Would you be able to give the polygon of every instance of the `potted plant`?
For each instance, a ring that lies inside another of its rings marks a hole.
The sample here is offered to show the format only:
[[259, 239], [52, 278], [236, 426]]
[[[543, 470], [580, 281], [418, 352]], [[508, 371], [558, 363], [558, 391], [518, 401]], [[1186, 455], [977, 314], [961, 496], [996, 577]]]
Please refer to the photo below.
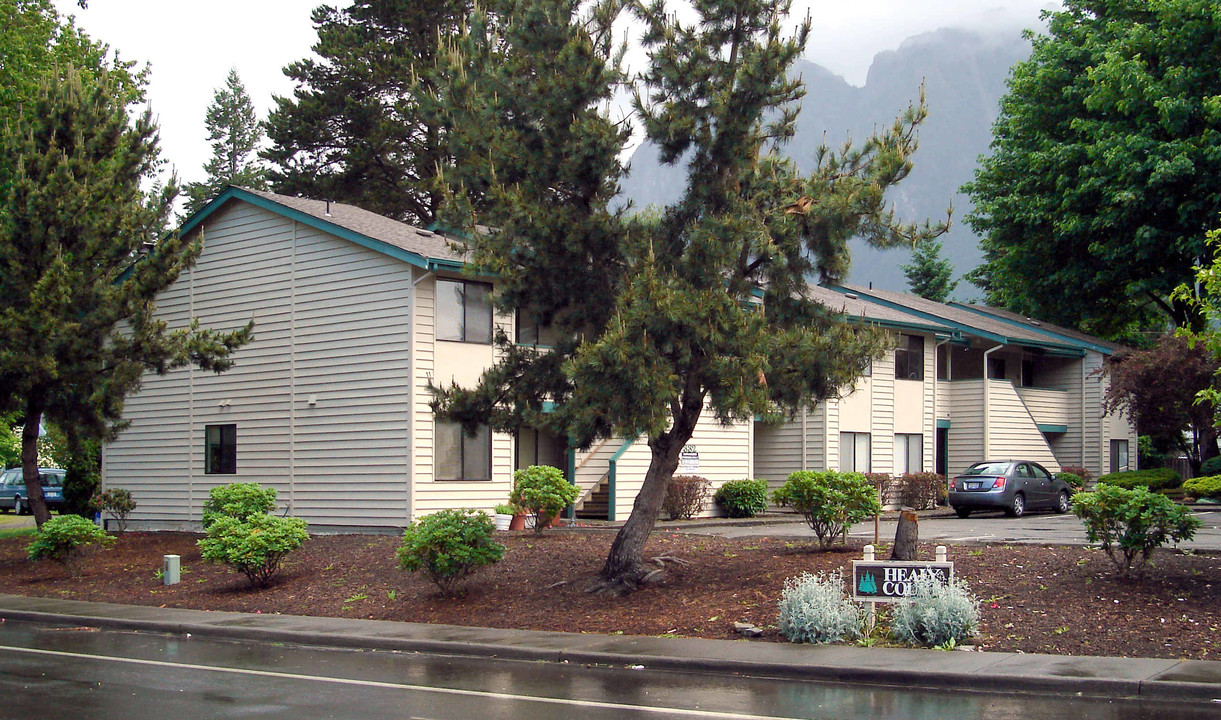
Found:
[[501, 531], [508, 530], [515, 514], [515, 510], [512, 505], [506, 503], [496, 505], [494, 509], [495, 514], [494, 519], [495, 530]]
[[565, 479], [562, 471], [557, 468], [548, 466], [532, 466], [514, 473], [514, 485], [509, 499], [515, 506], [523, 508], [535, 517], [534, 531], [538, 534], [551, 524], [561, 511], [576, 500], [579, 495], [580, 490]]

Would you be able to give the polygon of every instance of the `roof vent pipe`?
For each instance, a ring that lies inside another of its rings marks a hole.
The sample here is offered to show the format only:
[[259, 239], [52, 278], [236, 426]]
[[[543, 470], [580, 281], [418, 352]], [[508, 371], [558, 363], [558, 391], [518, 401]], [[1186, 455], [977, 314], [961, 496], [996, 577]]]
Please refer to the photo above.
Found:
[[331, 201], [328, 198], [326, 201], [326, 205], [325, 216], [327, 217], [331, 217], [330, 206]]

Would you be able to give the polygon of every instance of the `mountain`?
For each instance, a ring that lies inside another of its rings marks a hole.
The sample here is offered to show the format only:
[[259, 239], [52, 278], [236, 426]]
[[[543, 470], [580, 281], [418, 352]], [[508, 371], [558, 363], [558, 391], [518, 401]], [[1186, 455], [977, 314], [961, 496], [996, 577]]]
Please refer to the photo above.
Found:
[[[833, 149], [849, 137], [859, 142], [875, 128], [889, 125], [908, 105], [918, 99], [922, 81], [930, 115], [921, 130], [912, 173], [888, 197], [905, 220], [942, 219], [948, 207], [954, 206], [952, 230], [942, 238], [945, 255], [954, 263], [958, 274], [972, 270], [981, 260], [976, 238], [962, 220], [970, 208], [969, 199], [957, 189], [972, 178], [978, 156], [987, 153], [993, 125], [1011, 66], [1029, 56], [1030, 46], [1017, 27], [986, 32], [960, 29], [942, 29], [908, 38], [895, 50], [876, 54], [863, 87], [856, 87], [821, 66], [800, 60], [793, 69], [807, 86], [794, 137], [785, 150], [805, 172], [813, 168], [815, 149], [825, 140]], [[681, 165], [661, 166], [654, 146], [645, 143], [631, 156], [629, 175], [623, 183], [624, 194], [638, 207], [674, 202], [682, 193], [685, 170]], [[899, 266], [910, 260], [910, 250], [876, 251], [854, 241], [850, 283], [906, 291], [906, 280]], [[962, 281], [953, 294], [962, 300], [978, 296], [976, 288]]]

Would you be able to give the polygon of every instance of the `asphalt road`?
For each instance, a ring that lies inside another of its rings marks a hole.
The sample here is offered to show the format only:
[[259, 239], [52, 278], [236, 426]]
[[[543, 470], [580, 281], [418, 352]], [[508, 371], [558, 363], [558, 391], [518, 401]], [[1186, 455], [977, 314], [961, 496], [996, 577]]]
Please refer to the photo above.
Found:
[[0, 718], [102, 718], [191, 720], [195, 718], [413, 718], [419, 720], [529, 718], [538, 720], [636, 718], [853, 718], [1054, 719], [1128, 718], [1158, 716], [1160, 720], [1182, 720], [1211, 717], [1216, 707], [1159, 702], [888, 688], [613, 667], [466, 658], [409, 653], [326, 649], [270, 643], [233, 642], [157, 634], [77, 628], [58, 628], [9, 621], [0, 627]]
[[[1028, 514], [1020, 518], [1009, 518], [1001, 514], [974, 514], [964, 520], [950, 514], [920, 517], [919, 536], [922, 542], [969, 543], [1014, 543], [1086, 545], [1087, 539], [1080, 519], [1071, 514], [1063, 515], [1039, 512]], [[747, 526], [722, 525], [693, 528], [690, 532], [728, 537], [809, 537], [813, 532], [802, 522]], [[1221, 551], [1221, 509], [1194, 512], [1203, 523], [1193, 540], [1180, 544], [1182, 549]], [[874, 524], [872, 520], [852, 526], [849, 537], [871, 541], [874, 537]], [[891, 542], [895, 535], [895, 520], [883, 520], [879, 525], [877, 536], [883, 542]]]

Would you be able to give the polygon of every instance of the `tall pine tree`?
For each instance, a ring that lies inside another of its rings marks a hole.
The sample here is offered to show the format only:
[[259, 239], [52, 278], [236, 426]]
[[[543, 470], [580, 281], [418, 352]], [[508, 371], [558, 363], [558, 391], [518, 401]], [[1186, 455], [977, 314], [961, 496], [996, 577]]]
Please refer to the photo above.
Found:
[[918, 296], [937, 302], [945, 302], [957, 285], [957, 281], [953, 280], [953, 265], [946, 259], [941, 256], [942, 244], [937, 240], [917, 244], [912, 250], [912, 263], [900, 265], [908, 282], [909, 289]]
[[141, 188], [159, 166], [155, 126], [148, 111], [129, 124], [127, 109], [131, 101], [120, 78], [104, 66], [92, 68], [88, 79], [72, 67], [63, 67], [46, 77], [30, 112], [25, 112], [0, 135], [0, 154], [10, 162], [0, 165], [0, 338], [0, 416], [16, 410], [24, 419], [21, 458], [29, 501], [39, 526], [49, 518], [38, 479], [38, 429], [43, 418], [86, 437], [103, 437], [119, 423], [125, 396], [137, 389], [144, 370], [162, 372], [189, 363], [220, 372], [230, 366], [230, 354], [251, 337], [251, 326], [228, 332], [214, 332], [195, 325], [173, 332], [152, 316], [154, 296], [172, 283], [197, 256], [201, 246], [172, 235], [161, 237], [175, 192], [173, 184], [146, 194]]
[[443, 194], [437, 183], [438, 169], [447, 164], [446, 127], [427, 109], [442, 80], [435, 71], [439, 38], [456, 35], [473, 4], [472, 0], [358, 0], [345, 8], [321, 6], [312, 14], [319, 38], [313, 49], [319, 59], [306, 59], [289, 65], [284, 72], [298, 84], [294, 98], [279, 98], [266, 124], [271, 146], [264, 155], [272, 164], [268, 178], [277, 192], [343, 201], [386, 216], [424, 226], [434, 222]]
[[206, 181], [186, 184], [183, 189], [188, 198], [185, 214], [192, 215], [229, 185], [258, 189], [267, 189], [266, 172], [255, 153], [263, 137], [262, 127], [253, 104], [235, 68], [231, 68], [227, 76], [225, 86], [217, 90], [205, 116], [205, 124], [213, 154], [204, 167], [207, 177]]
[[[837, 394], [887, 346], [881, 332], [834, 315], [809, 297], [808, 278], [839, 280], [849, 268], [848, 239], [860, 235], [879, 248], [920, 241], [939, 233], [943, 227], [901, 225], [884, 209], [883, 192], [908, 174], [922, 105], [858, 148], [822, 149], [816, 171], [804, 176], [778, 149], [792, 134], [802, 85], [786, 76], [809, 36], [808, 22], [789, 38], [781, 30], [788, 0], [694, 0], [695, 23], [683, 26], [661, 3], [636, 7], [650, 59], [636, 106], [650, 140], [659, 145], [665, 162], [686, 162], [689, 178], [683, 199], [658, 214], [628, 216], [609, 210], [623, 169], [617, 160], [627, 135], [604, 111], [619, 74], [609, 32], [620, 3], [583, 4], [575, 0], [505, 0], [499, 20], [478, 21], [451, 55], [467, 79], [453, 90], [453, 132], [485, 137], [490, 209], [478, 216], [458, 191], [455, 206], [472, 241], [475, 270], [496, 275], [501, 305], [555, 324], [562, 341], [554, 352], [539, 354], [501, 341], [501, 359], [474, 388], [439, 388], [435, 407], [444, 416], [510, 430], [524, 423], [549, 425], [583, 447], [599, 437], [646, 437], [652, 460], [630, 516], [617, 536], [593, 590], [625, 593], [658, 574], [643, 558], [643, 549], [684, 446], [705, 414], [720, 423], [751, 422], [757, 414], [791, 413]], [[475, 232], [474, 223], [486, 219], [495, 227]]]

